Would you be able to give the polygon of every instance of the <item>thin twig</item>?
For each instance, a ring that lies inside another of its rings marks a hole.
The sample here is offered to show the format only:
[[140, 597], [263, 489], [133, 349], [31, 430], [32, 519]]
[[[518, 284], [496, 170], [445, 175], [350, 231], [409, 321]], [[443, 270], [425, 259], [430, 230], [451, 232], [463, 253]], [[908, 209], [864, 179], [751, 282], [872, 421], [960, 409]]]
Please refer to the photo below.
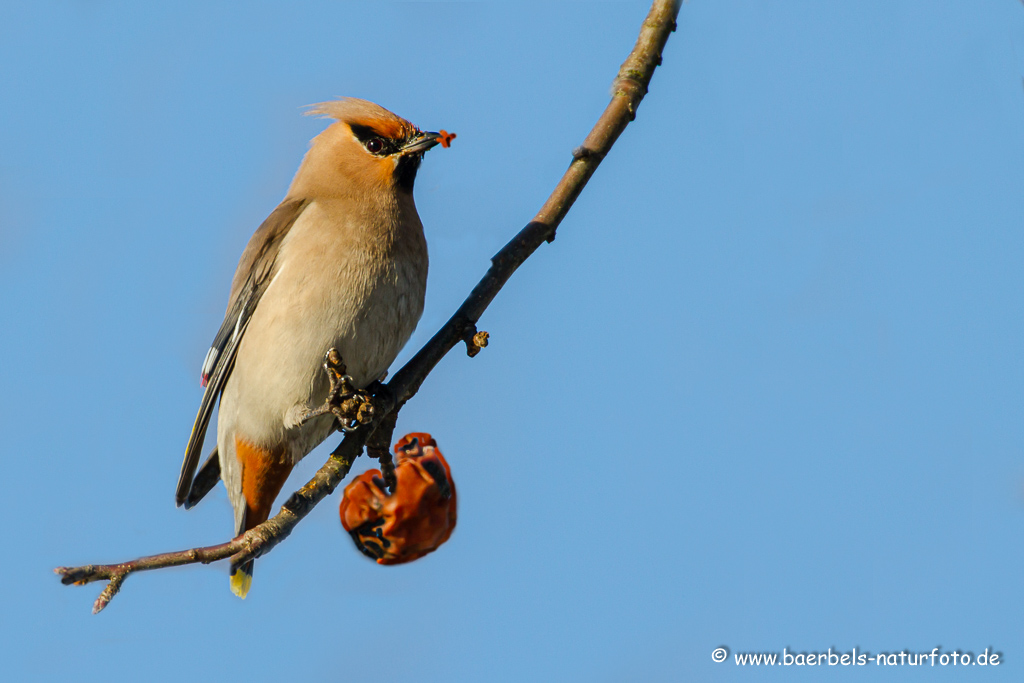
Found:
[[459, 309], [422, 349], [397, 373], [389, 384], [401, 404], [416, 394], [426, 376], [447, 353], [461, 340], [475, 332], [475, 325], [488, 306], [517, 268], [545, 241], [553, 241], [558, 226], [620, 134], [633, 119], [656, 67], [661, 63], [661, 53], [670, 33], [675, 30], [679, 6], [678, 0], [655, 0], [642, 28], [634, 48], [621, 67], [612, 87], [612, 99], [581, 147], [575, 150], [572, 163], [542, 208], [524, 228], [491, 259], [491, 267]]
[[[487, 335], [476, 330], [477, 321], [517, 268], [544, 242], [554, 240], [556, 229], [620, 134], [635, 117], [670, 33], [675, 30], [680, 0], [655, 0], [633, 48], [613, 84], [611, 101], [582, 145], [573, 151], [573, 161], [539, 213], [491, 259], [491, 267], [457, 311], [433, 337], [385, 386], [375, 398], [374, 420], [347, 434], [325, 464], [307, 484], [290, 496], [277, 515], [231, 541], [217, 545], [155, 555], [119, 564], [56, 568], [64, 584], [82, 584], [107, 579], [109, 583], [94, 604], [94, 613], [102, 610], [117, 593], [126, 577], [133, 572], [197, 563], [205, 564], [229, 558], [233, 566], [266, 553], [282, 541], [311, 509], [337, 488], [371, 437], [371, 451], [377, 458], [382, 447], [386, 450], [399, 408], [415, 395], [428, 374], [455, 345], [464, 340], [471, 357], [486, 345]], [[382, 433], [374, 434], [380, 425]]]
[[362, 448], [369, 430], [364, 428], [348, 435], [311, 480], [286, 501], [277, 515], [231, 541], [215, 545], [143, 557], [129, 562], [109, 565], [89, 565], [78, 567], [59, 567], [55, 569], [63, 584], [83, 585], [94, 581], [109, 580], [109, 584], [94, 604], [93, 612], [98, 613], [110, 602], [129, 573], [197, 563], [207, 564], [229, 558], [237, 565], [249, 558], [257, 557], [268, 552], [291, 533], [292, 529], [324, 498], [332, 493], [345, 477]]
[[401, 406], [397, 407], [381, 419], [367, 441], [366, 448], [368, 456], [378, 460], [385, 483], [389, 493], [395, 493], [397, 486], [397, 481], [395, 465], [390, 449], [391, 441], [396, 424], [399, 410]]

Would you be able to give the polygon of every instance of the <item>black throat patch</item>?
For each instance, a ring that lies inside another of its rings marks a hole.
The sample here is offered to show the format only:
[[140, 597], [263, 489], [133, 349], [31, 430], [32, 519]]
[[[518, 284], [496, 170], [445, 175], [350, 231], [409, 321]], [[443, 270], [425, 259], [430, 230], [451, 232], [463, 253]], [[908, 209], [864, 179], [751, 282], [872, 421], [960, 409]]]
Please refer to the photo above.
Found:
[[396, 184], [403, 189], [412, 192], [414, 183], [418, 169], [422, 160], [422, 154], [416, 153], [404, 155], [399, 157], [395, 172]]

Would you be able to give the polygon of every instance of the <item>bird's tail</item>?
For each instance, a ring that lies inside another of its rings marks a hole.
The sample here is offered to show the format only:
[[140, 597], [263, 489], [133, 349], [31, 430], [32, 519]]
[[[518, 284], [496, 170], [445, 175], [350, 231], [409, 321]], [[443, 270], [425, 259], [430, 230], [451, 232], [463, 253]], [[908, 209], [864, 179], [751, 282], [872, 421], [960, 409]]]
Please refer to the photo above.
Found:
[[233, 567], [230, 579], [230, 586], [233, 593], [244, 600], [251, 586], [254, 561], [248, 560], [238, 567]]
[[[251, 586], [254, 563], [254, 560], [250, 559], [237, 566], [231, 565], [230, 582], [231, 591], [241, 599], [245, 598]], [[237, 522], [236, 531], [236, 537], [244, 533], [250, 528], [257, 525], [248, 523], [252, 517], [251, 511], [243, 508], [240, 517], [236, 517]]]

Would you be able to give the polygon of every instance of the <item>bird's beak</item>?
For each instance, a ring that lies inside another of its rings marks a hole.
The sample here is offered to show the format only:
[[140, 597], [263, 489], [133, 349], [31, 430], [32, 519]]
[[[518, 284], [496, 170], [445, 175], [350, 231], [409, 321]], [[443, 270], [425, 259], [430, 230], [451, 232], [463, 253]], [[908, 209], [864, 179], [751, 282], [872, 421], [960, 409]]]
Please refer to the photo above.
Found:
[[419, 132], [401, 147], [402, 154], [422, 153], [430, 149], [440, 143], [442, 139], [442, 134], [434, 132]]

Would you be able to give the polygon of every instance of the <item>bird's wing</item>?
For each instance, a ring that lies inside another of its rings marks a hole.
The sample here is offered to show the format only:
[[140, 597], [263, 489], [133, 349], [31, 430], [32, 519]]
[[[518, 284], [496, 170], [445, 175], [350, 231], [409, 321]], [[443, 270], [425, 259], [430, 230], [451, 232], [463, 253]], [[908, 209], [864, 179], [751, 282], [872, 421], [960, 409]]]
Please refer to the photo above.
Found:
[[190, 509], [203, 499], [207, 493], [214, 488], [221, 477], [218, 447], [215, 446], [205, 462], [199, 467], [192, 481], [190, 490], [184, 505], [184, 509]]
[[309, 204], [309, 199], [292, 199], [284, 200], [262, 224], [252, 237], [243, 253], [233, 280], [227, 313], [202, 366], [202, 382], [205, 388], [200, 407], [191, 432], [176, 490], [176, 502], [179, 507], [187, 501], [214, 405], [220, 395], [231, 372], [240, 341], [259, 301], [277, 270], [276, 260], [283, 240], [298, 217]]

